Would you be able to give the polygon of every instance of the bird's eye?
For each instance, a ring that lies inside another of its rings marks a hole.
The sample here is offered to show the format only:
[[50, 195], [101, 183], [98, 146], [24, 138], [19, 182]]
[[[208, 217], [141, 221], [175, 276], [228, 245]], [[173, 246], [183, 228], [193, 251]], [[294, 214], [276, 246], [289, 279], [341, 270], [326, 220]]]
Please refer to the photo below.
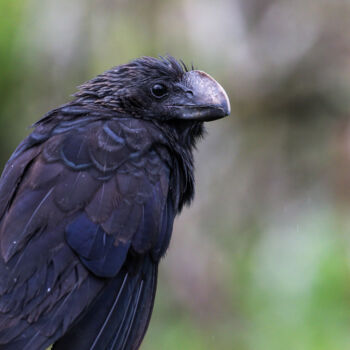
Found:
[[151, 89], [151, 92], [153, 96], [157, 98], [161, 98], [167, 95], [168, 91], [167, 87], [165, 85], [158, 83], [154, 85], [153, 85]]

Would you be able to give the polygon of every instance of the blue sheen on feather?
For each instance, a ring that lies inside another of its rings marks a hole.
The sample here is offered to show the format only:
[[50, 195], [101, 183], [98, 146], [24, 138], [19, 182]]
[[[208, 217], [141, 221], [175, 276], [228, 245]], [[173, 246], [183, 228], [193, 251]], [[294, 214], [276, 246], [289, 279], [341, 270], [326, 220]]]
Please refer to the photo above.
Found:
[[93, 223], [85, 213], [82, 213], [66, 226], [66, 240], [69, 245], [79, 256], [84, 265], [92, 272], [99, 277], [112, 277], [116, 276], [125, 261], [130, 246], [130, 242], [124, 243], [119, 242], [117, 246], [114, 245], [115, 238], [113, 236], [106, 234], [100, 225]]
[[63, 133], [73, 129], [76, 129], [80, 127], [84, 127], [87, 123], [94, 121], [92, 116], [80, 116], [82, 117], [73, 120], [65, 121], [61, 121], [53, 130], [52, 134], [55, 135]]
[[66, 137], [61, 147], [60, 154], [62, 159], [65, 163], [67, 165], [75, 170], [80, 170], [88, 168], [92, 165], [89, 154], [86, 138], [81, 135], [74, 135], [70, 137]]
[[67, 165], [75, 170], [81, 170], [89, 168], [91, 165], [91, 163], [87, 163], [77, 164], [69, 160], [65, 155], [63, 151], [63, 149], [62, 148], [60, 153], [61, 157], [65, 163]]
[[125, 140], [114, 132], [106, 123], [103, 127], [103, 129], [108, 136], [110, 137], [118, 144], [124, 145], [125, 144]]
[[61, 108], [60, 111], [64, 114], [68, 115], [72, 115], [79, 116], [88, 114], [89, 112], [87, 109], [79, 106], [75, 106], [69, 105], [68, 106]]

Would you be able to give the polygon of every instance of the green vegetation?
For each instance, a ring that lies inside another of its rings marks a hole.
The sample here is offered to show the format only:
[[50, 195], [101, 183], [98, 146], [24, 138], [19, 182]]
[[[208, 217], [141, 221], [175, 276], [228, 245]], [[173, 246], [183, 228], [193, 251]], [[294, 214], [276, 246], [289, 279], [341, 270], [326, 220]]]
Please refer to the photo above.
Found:
[[349, 1], [321, 0], [317, 2], [222, 0], [218, 6], [196, 0], [139, 2], [135, 1], [9, 1], [0, 1], [0, 159], [3, 165], [20, 140], [30, 131], [26, 128], [52, 108], [65, 102], [79, 84], [104, 70], [140, 55], [171, 54], [212, 74], [229, 91], [233, 116], [209, 126], [209, 136], [201, 143], [197, 155], [197, 197], [193, 206], [177, 219], [170, 250], [161, 267], [154, 314], [142, 350], [209, 350], [214, 349], [255, 350], [342, 350], [350, 348], [350, 186], [350, 143], [349, 102], [350, 82]]

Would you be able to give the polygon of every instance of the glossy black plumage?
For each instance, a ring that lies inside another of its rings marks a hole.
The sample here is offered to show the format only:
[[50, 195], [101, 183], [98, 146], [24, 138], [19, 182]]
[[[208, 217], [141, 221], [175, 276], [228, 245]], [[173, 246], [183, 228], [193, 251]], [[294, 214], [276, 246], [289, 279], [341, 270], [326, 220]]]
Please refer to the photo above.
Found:
[[[34, 125], [34, 130], [19, 146], [6, 165], [0, 182], [0, 349], [43, 350], [55, 342], [54, 349], [76, 349], [107, 350], [138, 349], [148, 325], [153, 305], [157, 278], [157, 267], [169, 244], [174, 217], [193, 196], [193, 162], [192, 149], [203, 130], [202, 121], [223, 117], [229, 113], [229, 102], [221, 87], [210, 77], [199, 71], [187, 72], [174, 58], [158, 59], [146, 57], [108, 71], [83, 85], [73, 101], [50, 112]], [[168, 94], [162, 98], [152, 95], [153, 84], [163, 84]], [[182, 116], [178, 113], [182, 108], [187, 110]]]

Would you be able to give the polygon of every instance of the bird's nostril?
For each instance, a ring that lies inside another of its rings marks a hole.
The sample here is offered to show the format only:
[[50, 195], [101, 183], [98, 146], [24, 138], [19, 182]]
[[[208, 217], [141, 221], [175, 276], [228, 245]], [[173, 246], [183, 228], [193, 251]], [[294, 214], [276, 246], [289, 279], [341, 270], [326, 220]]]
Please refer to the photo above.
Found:
[[186, 93], [187, 97], [193, 97], [193, 95], [194, 95], [192, 90], [186, 90]]

